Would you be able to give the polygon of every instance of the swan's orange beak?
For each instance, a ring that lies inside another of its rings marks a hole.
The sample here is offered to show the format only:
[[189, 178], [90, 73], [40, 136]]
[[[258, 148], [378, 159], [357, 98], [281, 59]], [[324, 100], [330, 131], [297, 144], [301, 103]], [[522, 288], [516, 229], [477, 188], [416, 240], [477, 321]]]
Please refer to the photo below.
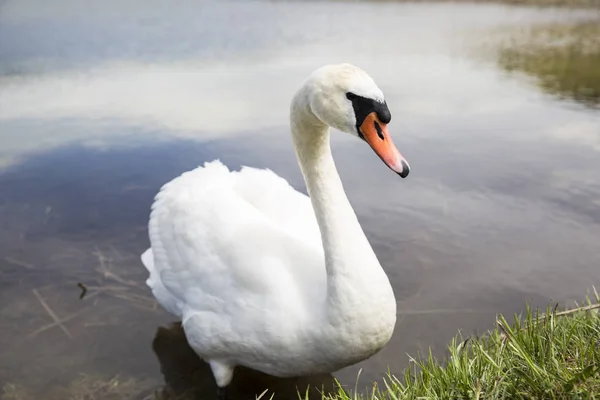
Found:
[[405, 158], [399, 152], [393, 142], [387, 130], [387, 125], [381, 122], [378, 118], [376, 112], [368, 114], [359, 128], [360, 132], [366, 141], [387, 166], [403, 178], [407, 177], [410, 171], [409, 165]]

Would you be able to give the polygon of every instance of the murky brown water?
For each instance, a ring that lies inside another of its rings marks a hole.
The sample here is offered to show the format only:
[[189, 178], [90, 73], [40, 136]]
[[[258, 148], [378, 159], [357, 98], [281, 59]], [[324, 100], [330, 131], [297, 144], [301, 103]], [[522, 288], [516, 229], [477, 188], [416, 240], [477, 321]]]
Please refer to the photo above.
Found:
[[[0, 365], [0, 399], [60, 399], [87, 390], [90, 398], [149, 398], [153, 390], [165, 386], [178, 393], [193, 389], [210, 399], [215, 388], [208, 370], [190, 351], [177, 328], [163, 329], [176, 320], [156, 305], [144, 283], [146, 275], [138, 256], [148, 245], [146, 226], [151, 200], [162, 183], [207, 160], [219, 158], [233, 169], [245, 164], [271, 168], [303, 191], [287, 128], [288, 101], [293, 91], [311, 70], [325, 63], [348, 61], [366, 68], [384, 90], [393, 115], [391, 134], [414, 168], [408, 180], [397, 180], [361, 142], [340, 136], [334, 138], [334, 154], [349, 196], [395, 288], [399, 316], [395, 335], [387, 348], [373, 358], [334, 375], [353, 388], [359, 368], [363, 368], [360, 385], [407, 366], [409, 355], [432, 347], [437, 355], [458, 330], [470, 335], [493, 326], [495, 314], [521, 312], [526, 301], [544, 306], [549, 302], [580, 301], [600, 279], [600, 115], [597, 110], [541, 92], [532, 82], [505, 73], [492, 58], [478, 56], [476, 50], [491, 32], [589, 16], [589, 12], [490, 5], [447, 4], [252, 2], [185, 2], [176, 7], [165, 1], [83, 3], [63, 0], [46, 7], [32, 1], [6, 1], [0, 9]], [[265, 385], [289, 398], [296, 384], [329, 385], [329, 376], [277, 381], [243, 370], [236, 379], [236, 391], [250, 395]], [[88, 292], [81, 301], [78, 281], [87, 284]]]

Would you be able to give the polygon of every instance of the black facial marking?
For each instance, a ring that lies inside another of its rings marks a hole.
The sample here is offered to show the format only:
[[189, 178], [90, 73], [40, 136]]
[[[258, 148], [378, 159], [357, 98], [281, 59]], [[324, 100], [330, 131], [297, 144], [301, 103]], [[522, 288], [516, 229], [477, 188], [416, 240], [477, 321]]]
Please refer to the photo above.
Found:
[[[355, 114], [357, 131], [360, 138], [365, 139], [359, 129], [365, 119], [370, 113], [375, 112], [378, 118], [382, 123], [387, 124], [391, 121], [391, 115], [386, 102], [379, 102], [373, 99], [362, 97], [350, 92], [345, 95], [352, 103]], [[383, 135], [380, 126], [376, 124], [376, 129], [381, 139]]]

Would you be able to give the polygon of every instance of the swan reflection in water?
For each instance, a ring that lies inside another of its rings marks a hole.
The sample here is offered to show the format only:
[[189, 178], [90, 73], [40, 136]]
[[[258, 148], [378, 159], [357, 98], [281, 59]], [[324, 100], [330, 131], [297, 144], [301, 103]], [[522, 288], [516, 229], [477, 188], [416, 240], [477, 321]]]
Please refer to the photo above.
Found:
[[[209, 365], [197, 356], [187, 342], [181, 323], [177, 322], [167, 327], [160, 326], [157, 330], [152, 345], [154, 351], [158, 359], [165, 382], [165, 387], [157, 398], [161, 400], [208, 400], [217, 399], [217, 387]], [[298, 399], [298, 392], [304, 399], [308, 389], [308, 399], [322, 399], [322, 393], [331, 393], [336, 389], [333, 376], [329, 374], [324, 374], [307, 377], [289, 378], [278, 378], [253, 370], [239, 366], [228, 390], [228, 398], [233, 400], [248, 399], [255, 399], [267, 390], [261, 399]]]

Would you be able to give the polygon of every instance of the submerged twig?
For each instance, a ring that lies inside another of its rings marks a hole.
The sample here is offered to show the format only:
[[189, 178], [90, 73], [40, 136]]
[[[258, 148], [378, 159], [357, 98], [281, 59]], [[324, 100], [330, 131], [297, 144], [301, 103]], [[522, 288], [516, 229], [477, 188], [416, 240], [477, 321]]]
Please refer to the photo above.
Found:
[[114, 280], [122, 284], [129, 286], [138, 287], [138, 284], [134, 281], [127, 280], [121, 277], [110, 270], [107, 265], [106, 261], [110, 262], [110, 259], [105, 257], [103, 253], [96, 247], [96, 251], [92, 253], [97, 256], [99, 261], [99, 266], [102, 274], [104, 278], [109, 278]]
[[67, 336], [69, 339], [73, 339], [72, 335], [71, 334], [61, 321], [50, 307], [46, 302], [41, 295], [36, 289], [31, 290], [48, 314], [63, 331]]
[[[54, 322], [43, 326], [39, 328], [35, 331], [29, 334], [28, 337], [33, 337], [47, 330], [65, 323], [83, 314], [89, 310], [89, 306], [88, 308], [80, 310], [61, 319], [57, 321], [53, 318]], [[85, 299], [89, 300], [95, 297], [101, 293], [103, 293], [103, 290], [98, 290], [88, 295]], [[39, 290], [38, 293], [39, 295]]]
[[117, 248], [111, 244], [108, 244], [108, 246], [117, 257], [121, 260], [125, 259], [125, 258]]
[[29, 338], [35, 337], [37, 335], [47, 330], [60, 325], [61, 324], [69, 321], [81, 315], [88, 310], [84, 309], [70, 315], [62, 319], [57, 322], [55, 322], [43, 326], [28, 335]]
[[84, 298], [87, 293], [88, 290], [86, 285], [80, 282], [78, 282], [77, 285], [82, 290], [80, 295], [79, 298], [80, 300]]
[[18, 260], [8, 257], [4, 257], [4, 260], [9, 263], [15, 265], [23, 267], [29, 269], [34, 269], [34, 266], [31, 264]]
[[88, 292], [96, 291], [105, 292], [115, 291], [126, 292], [132, 290], [131, 287], [116, 285], [91, 286], [85, 285], [86, 288]]
[[151, 304], [151, 299], [141, 298], [142, 296], [137, 297], [120, 294], [114, 293], [113, 297], [129, 301], [133, 304], [134, 304], [143, 308], [144, 309], [151, 311], [156, 311], [154, 308], [152, 302]]
[[154, 301], [154, 299], [150, 297], [133, 293], [130, 293], [128, 292], [120, 295], [124, 298], [130, 298], [134, 300], [138, 300], [144, 302], [153, 303]]

